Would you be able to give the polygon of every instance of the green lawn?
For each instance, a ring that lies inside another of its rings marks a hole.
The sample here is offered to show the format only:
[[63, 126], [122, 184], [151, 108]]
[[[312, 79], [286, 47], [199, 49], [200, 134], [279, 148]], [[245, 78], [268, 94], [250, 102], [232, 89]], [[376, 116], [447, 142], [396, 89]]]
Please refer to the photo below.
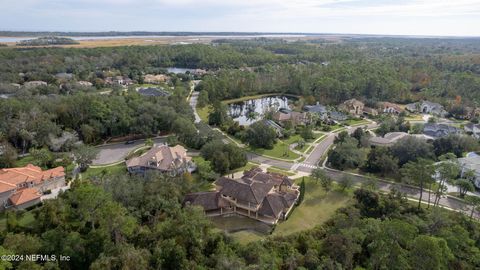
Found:
[[359, 125], [368, 124], [369, 122], [363, 119], [349, 119], [345, 121], [342, 122], [345, 124], [350, 126]]
[[245, 245], [251, 242], [257, 241], [261, 240], [265, 238], [265, 235], [254, 231], [237, 231], [239, 232], [230, 233], [229, 235], [238, 242], [243, 245]]
[[[276, 228], [273, 234], [276, 235], [285, 235], [305, 230], [310, 229], [327, 221], [334, 214], [336, 210], [347, 205], [352, 197], [351, 193], [334, 190], [327, 193], [323, 190], [319, 183], [312, 179], [305, 177], [306, 189], [304, 200], [300, 205], [295, 208], [287, 220], [279, 223]], [[302, 178], [297, 179], [296, 183], [299, 184]]]
[[33, 156], [29, 155], [24, 157], [23, 157], [19, 159], [15, 162], [15, 167], [23, 167], [29, 164], [33, 164], [35, 160], [34, 160]]
[[267, 170], [269, 172], [279, 173], [287, 176], [292, 176], [296, 174], [291, 172], [290, 172], [283, 169], [272, 166], [273, 167], [268, 167]]
[[202, 121], [208, 124], [208, 117], [212, 109], [212, 107], [210, 106], [206, 106], [202, 108], [198, 107], [196, 109], [198, 114]]
[[264, 155], [269, 156], [274, 158], [290, 160], [294, 160], [300, 157], [301, 156], [293, 152], [289, 149], [289, 145], [280, 141], [276, 143], [272, 149], [256, 148], [250, 146], [248, 149], [249, 150], [256, 153], [260, 155]]
[[259, 165], [259, 164], [251, 162], [248, 162], [245, 166], [238, 168], [234, 170], [233, 171], [232, 173], [240, 172], [252, 169], [252, 168], [260, 166]]
[[94, 168], [89, 168], [84, 172], [80, 175], [82, 175], [82, 179], [88, 179], [94, 177], [101, 177], [104, 173], [105, 175], [118, 174], [124, 174], [127, 172], [126, 167], [127, 166], [123, 163], [120, 164], [106, 167]]

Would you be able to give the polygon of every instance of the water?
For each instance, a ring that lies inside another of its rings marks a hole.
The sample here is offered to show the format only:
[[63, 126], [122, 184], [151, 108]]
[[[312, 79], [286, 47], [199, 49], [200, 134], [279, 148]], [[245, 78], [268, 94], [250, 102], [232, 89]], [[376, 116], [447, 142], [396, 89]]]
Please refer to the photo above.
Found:
[[[180, 36], [158, 35], [150, 35], [144, 36], [140, 35], [136, 36], [135, 35], [131, 36], [126, 35], [124, 36], [77, 36], [73, 37], [65, 36], [65, 37], [80, 41], [83, 40], [100, 40], [123, 39], [148, 39], [155, 38], [153, 39], [164, 38], [181, 38], [190, 37], [190, 40], [194, 40], [202, 38], [254, 38], [259, 37], [272, 38], [276, 37], [279, 38], [300, 37], [304, 37], [307, 35], [295, 34], [260, 34], [258, 35], [236, 35], [232, 36], [226, 35], [202, 35]], [[18, 42], [24, 40], [34, 39], [38, 37], [0, 37], [0, 43], [5, 42]]]
[[176, 74], [185, 73], [188, 71], [191, 73], [195, 71], [195, 69], [184, 68], [170, 67], [172, 68], [167, 68], [168, 73], [172, 73]]
[[239, 102], [229, 104], [228, 107], [229, 114], [233, 119], [241, 125], [249, 125], [257, 121], [262, 119], [265, 114], [269, 111], [277, 111], [281, 108], [290, 108], [290, 105], [295, 99], [284, 96], [271, 96]]

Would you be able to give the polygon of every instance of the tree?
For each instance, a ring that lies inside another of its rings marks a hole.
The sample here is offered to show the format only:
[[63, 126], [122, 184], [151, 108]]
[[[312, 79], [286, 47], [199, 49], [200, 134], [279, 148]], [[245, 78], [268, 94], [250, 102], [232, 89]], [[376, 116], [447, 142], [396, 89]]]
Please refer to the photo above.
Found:
[[79, 165], [80, 169], [82, 172], [86, 171], [89, 166], [92, 162], [97, 156], [99, 152], [97, 148], [83, 144], [78, 146], [74, 149], [72, 153], [74, 157], [75, 162]]
[[458, 135], [448, 135], [450, 136], [443, 137], [436, 140], [433, 143], [435, 154], [438, 156], [449, 153], [453, 153], [458, 157], [462, 157], [464, 152], [476, 151], [479, 147], [478, 141], [474, 138], [470, 136]]
[[172, 131], [176, 134], [178, 139], [182, 142], [186, 144], [188, 146], [193, 147], [195, 148], [199, 146], [197, 145], [198, 139], [198, 133], [196, 128], [192, 121], [185, 119], [187, 118], [180, 117], [176, 119], [175, 120], [172, 125]]
[[148, 146], [152, 147], [154, 145], [154, 141], [150, 138], [147, 138], [145, 141], [145, 145]]
[[16, 150], [12, 145], [7, 142], [3, 142], [1, 143], [0, 144], [0, 168], [5, 168], [14, 167], [18, 155]]
[[200, 108], [202, 108], [208, 105], [209, 104], [209, 100], [208, 91], [200, 91], [198, 97], [198, 103], [197, 103]]
[[327, 192], [331, 190], [333, 180], [325, 174], [324, 170], [320, 168], [316, 168], [312, 171], [311, 176], [311, 177], [320, 182], [320, 184], [325, 191]]
[[480, 211], [479, 206], [480, 208], [480, 197], [476, 196], [468, 196], [464, 199], [471, 205], [470, 219], [473, 219], [473, 217], [475, 210]]
[[346, 191], [344, 190], [351, 188], [353, 185], [353, 179], [352, 181], [351, 177], [346, 174], [339, 180], [339, 185], [342, 191]]
[[301, 136], [305, 141], [310, 140], [314, 138], [314, 135], [311, 127], [310, 126], [307, 126], [303, 127], [300, 134]]
[[436, 269], [442, 270], [443, 269], [449, 269], [448, 265], [449, 261], [453, 259], [452, 253], [444, 239], [439, 238], [431, 236], [424, 235], [420, 235], [415, 238], [411, 245], [412, 247], [409, 253], [409, 258], [410, 264], [413, 269], [425, 270]]
[[446, 183], [453, 184], [455, 180], [460, 173], [460, 167], [457, 160], [455, 154], [449, 153], [439, 157], [440, 161], [435, 167], [435, 170], [438, 176], [439, 184], [436, 193], [434, 204], [438, 206], [441, 197], [444, 193], [446, 189]]
[[457, 180], [456, 180], [455, 184], [459, 189], [459, 193], [460, 197], [464, 198], [467, 192], [471, 192], [475, 190], [473, 183], [468, 179], [462, 178]]
[[304, 198], [306, 190], [305, 181], [305, 180], [302, 176], [302, 180], [299, 186], [299, 191], [300, 193], [298, 198], [297, 205], [300, 205], [302, 202]]
[[391, 153], [390, 149], [385, 147], [373, 147], [370, 151], [367, 156], [367, 160], [363, 169], [368, 172], [375, 173], [379, 173], [383, 176], [388, 174], [395, 175], [398, 169], [398, 161]]
[[212, 181], [216, 179], [217, 179], [217, 174], [213, 171], [212, 167], [211, 162], [203, 159], [197, 159], [195, 163], [197, 167], [197, 171], [201, 179], [208, 181]]
[[429, 160], [423, 159], [418, 159], [416, 162], [410, 161], [403, 166], [401, 170], [401, 173], [404, 179], [408, 183], [413, 183], [418, 186], [419, 186], [420, 190], [420, 194], [418, 204], [418, 209], [420, 209], [423, 196], [423, 193], [425, 186], [430, 184], [434, 182], [433, 176], [435, 171], [434, 170], [433, 162]]
[[37, 149], [33, 148], [29, 151], [30, 153], [34, 159], [36, 164], [37, 165], [44, 168], [49, 167], [50, 167], [53, 162], [54, 157], [52, 153], [46, 148]]
[[364, 149], [358, 148], [358, 141], [354, 138], [348, 137], [344, 139], [344, 141], [339, 143], [334, 149], [330, 150], [328, 157], [328, 161], [334, 168], [342, 170], [346, 169], [355, 168], [361, 166], [365, 160], [366, 156]]
[[400, 167], [409, 161], [415, 161], [420, 158], [429, 159], [433, 159], [435, 158], [432, 145], [426, 142], [425, 140], [414, 137], [408, 136], [397, 141], [391, 148], [392, 155], [398, 159]]
[[222, 126], [228, 123], [231, 119], [229, 115], [228, 114], [227, 106], [221, 102], [218, 101], [213, 104], [212, 112], [209, 115], [208, 119], [208, 123], [211, 125], [218, 126]]
[[269, 126], [262, 121], [259, 121], [252, 124], [246, 131], [245, 139], [251, 146], [256, 147], [268, 149], [272, 149], [275, 143], [276, 139], [276, 134], [274, 130]]

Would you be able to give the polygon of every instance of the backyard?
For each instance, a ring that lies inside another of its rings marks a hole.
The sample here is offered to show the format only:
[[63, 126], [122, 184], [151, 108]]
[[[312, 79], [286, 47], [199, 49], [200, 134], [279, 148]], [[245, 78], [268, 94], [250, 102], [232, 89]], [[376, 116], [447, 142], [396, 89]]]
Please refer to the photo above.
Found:
[[[317, 181], [308, 177], [305, 177], [306, 190], [304, 200], [300, 205], [296, 207], [286, 221], [280, 222], [276, 227], [273, 235], [286, 235], [308, 229], [312, 228], [325, 222], [334, 214], [336, 210], [347, 205], [352, 197], [351, 193], [348, 191], [335, 190], [335, 186], [330, 192], [326, 193], [325, 191]], [[300, 184], [301, 178], [296, 180], [296, 184]]]
[[[322, 224], [331, 218], [335, 211], [342, 207], [346, 206], [351, 202], [352, 194], [352, 190], [342, 191], [337, 189], [334, 184], [333, 188], [330, 192], [326, 193], [319, 183], [315, 180], [305, 176], [306, 191], [304, 201], [294, 209], [286, 221], [282, 221], [277, 224], [272, 234], [274, 236], [287, 235], [315, 227]], [[232, 216], [230, 217], [219, 217], [211, 218], [216, 227], [224, 231], [230, 236], [238, 241], [242, 244], [260, 240], [268, 236], [268, 225], [260, 222], [243, 217]], [[295, 183], [300, 184], [302, 178], [298, 178]]]

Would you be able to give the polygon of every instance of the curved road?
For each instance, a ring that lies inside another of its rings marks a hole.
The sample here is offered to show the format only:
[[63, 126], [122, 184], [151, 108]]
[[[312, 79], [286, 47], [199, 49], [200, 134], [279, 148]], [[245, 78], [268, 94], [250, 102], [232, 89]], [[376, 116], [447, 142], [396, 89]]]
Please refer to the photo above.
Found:
[[[97, 166], [102, 165], [106, 165], [122, 161], [124, 161], [125, 157], [132, 151], [144, 145], [146, 139], [144, 139], [133, 141], [135, 142], [131, 144], [126, 144], [123, 142], [101, 145], [95, 147], [100, 150], [95, 160], [93, 160], [92, 164]], [[159, 137], [152, 139], [155, 144], [161, 144], [166, 142], [166, 137]]]

